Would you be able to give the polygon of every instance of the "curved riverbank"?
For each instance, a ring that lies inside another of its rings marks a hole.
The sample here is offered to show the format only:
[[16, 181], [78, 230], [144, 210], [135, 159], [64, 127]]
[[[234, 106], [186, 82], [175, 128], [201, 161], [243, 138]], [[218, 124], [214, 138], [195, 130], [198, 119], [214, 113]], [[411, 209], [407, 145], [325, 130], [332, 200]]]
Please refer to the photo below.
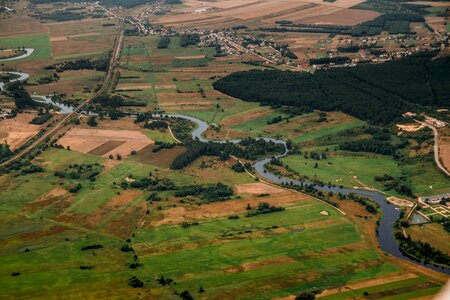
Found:
[[[31, 55], [35, 50], [36, 49], [30, 48], [26, 48], [24, 49], [26, 53], [23, 54], [18, 56], [8, 58], [0, 59], [0, 62], [14, 61], [15, 60], [23, 59]], [[2, 51], [7, 51], [12, 49], [7, 49], [9, 50], [4, 50]]]
[[[393, 205], [387, 202], [382, 194], [376, 191], [372, 191], [355, 189], [334, 187], [322, 186], [315, 185], [314, 187], [321, 191], [347, 194], [353, 193], [372, 198], [378, 203], [383, 213], [380, 222], [378, 230], [377, 238], [381, 248], [385, 252], [391, 255], [414, 263], [445, 274], [450, 275], [450, 269], [422, 263], [412, 259], [403, 254], [400, 250], [397, 242], [393, 234], [393, 229], [394, 223], [400, 218], [400, 211]], [[192, 133], [192, 138], [201, 142], [230, 143], [238, 143], [242, 139], [226, 140], [210, 140], [203, 137], [203, 133], [210, 127], [207, 123], [194, 117], [180, 114], [153, 114], [152, 117], [157, 118], [167, 117], [172, 118], [178, 118], [188, 120], [196, 124], [197, 128]], [[256, 162], [253, 166], [257, 173], [268, 181], [278, 184], [287, 184], [300, 185], [309, 183], [278, 176], [269, 172], [265, 171], [264, 167], [273, 157], [269, 157]], [[34, 96], [41, 101], [53, 104], [61, 109], [61, 113], [70, 114], [74, 112], [74, 108], [60, 103], [53, 102], [48, 96]], [[274, 157], [279, 158], [288, 155], [289, 150], [285, 141], [274, 138], [256, 138], [284, 145], [284, 152]], [[6, 72], [20, 76], [18, 78], [10, 81], [25, 80], [28, 78], [28, 74], [16, 72]], [[0, 89], [3, 89], [5, 82], [0, 82]]]
[[[380, 246], [383, 251], [395, 257], [400, 258], [435, 271], [450, 275], [450, 268], [438, 267], [434, 265], [422, 263], [411, 258], [405, 255], [400, 251], [398, 243], [394, 236], [393, 231], [394, 224], [400, 217], [400, 211], [396, 206], [386, 201], [384, 196], [380, 192], [374, 191], [346, 188], [313, 185], [316, 189], [325, 192], [329, 192], [347, 194], [353, 193], [361, 196], [368, 197], [376, 201], [382, 211], [382, 216], [380, 220], [377, 234], [377, 238]], [[238, 143], [241, 139], [227, 140], [223, 140], [217, 141], [204, 138], [203, 134], [209, 127], [207, 123], [194, 117], [177, 114], [156, 114], [152, 117], [159, 118], [165, 116], [172, 118], [179, 118], [191, 121], [197, 124], [197, 128], [192, 133], [192, 138], [204, 142], [211, 142], [224, 143], [229, 142], [234, 143]], [[278, 184], [290, 184], [299, 186], [312, 183], [277, 176], [265, 170], [264, 167], [273, 157], [269, 157], [256, 162], [253, 166], [256, 172], [261, 176], [270, 182]], [[274, 157], [279, 158], [288, 155], [289, 151], [286, 142], [282, 140], [273, 138], [259, 138], [273, 142], [283, 144], [285, 148], [285, 152]]]

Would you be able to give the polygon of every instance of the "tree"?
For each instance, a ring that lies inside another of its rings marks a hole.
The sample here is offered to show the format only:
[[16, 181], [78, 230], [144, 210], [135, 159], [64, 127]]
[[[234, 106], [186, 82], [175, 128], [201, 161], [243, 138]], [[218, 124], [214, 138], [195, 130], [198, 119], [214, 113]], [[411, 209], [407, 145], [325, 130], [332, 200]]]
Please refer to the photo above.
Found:
[[313, 300], [315, 299], [315, 295], [312, 293], [304, 292], [295, 297], [295, 300]]
[[96, 120], [96, 117], [94, 116], [90, 116], [87, 122], [88, 125], [92, 127], [96, 127], [98, 124]]

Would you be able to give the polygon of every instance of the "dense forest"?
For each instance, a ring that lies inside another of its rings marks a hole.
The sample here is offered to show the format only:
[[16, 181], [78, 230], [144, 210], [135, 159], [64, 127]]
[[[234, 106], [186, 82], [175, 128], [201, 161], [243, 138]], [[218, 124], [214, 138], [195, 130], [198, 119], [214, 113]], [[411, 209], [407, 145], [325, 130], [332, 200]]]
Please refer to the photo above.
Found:
[[12, 97], [13, 97], [15, 104], [18, 109], [32, 108], [36, 107], [38, 103], [32, 100], [32, 99], [28, 92], [24, 88], [22, 83], [18, 81], [10, 83], [6, 86], [6, 93]]
[[182, 169], [198, 158], [203, 155], [217, 156], [222, 160], [227, 160], [231, 154], [241, 158], [250, 160], [254, 160], [262, 155], [279, 154], [284, 152], [284, 146], [273, 142], [269, 142], [262, 140], [257, 140], [248, 138], [242, 140], [239, 144], [227, 143], [216, 143], [212, 142], [206, 143], [195, 141], [188, 144], [188, 150], [179, 156], [172, 162], [171, 167], [173, 169]]
[[443, 57], [432, 60], [436, 53], [426, 52], [382, 64], [372, 64], [362, 65], [352, 68], [337, 68], [319, 71], [314, 74], [274, 70], [253, 70], [234, 73], [218, 80], [213, 85], [215, 89], [229, 95], [246, 101], [259, 102], [264, 105], [279, 106], [283, 105], [296, 107], [298, 111], [309, 112], [315, 109], [326, 111], [341, 111], [366, 121], [372, 124], [385, 125], [401, 120], [403, 113], [420, 109], [424, 107], [450, 107], [450, 57]]

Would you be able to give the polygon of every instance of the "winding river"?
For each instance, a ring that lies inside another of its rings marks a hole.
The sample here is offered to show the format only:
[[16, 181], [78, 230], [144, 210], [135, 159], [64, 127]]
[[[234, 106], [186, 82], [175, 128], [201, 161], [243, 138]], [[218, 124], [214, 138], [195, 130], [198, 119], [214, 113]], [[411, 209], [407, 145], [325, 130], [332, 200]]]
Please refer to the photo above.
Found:
[[[386, 202], [385, 198], [380, 192], [366, 190], [323, 186], [314, 185], [320, 191], [346, 194], [353, 193], [374, 199], [378, 204], [383, 212], [379, 225], [377, 237], [380, 246], [383, 251], [395, 257], [400, 258], [425, 267], [445, 274], [450, 275], [450, 269], [416, 261], [404, 255], [399, 249], [398, 244], [393, 234], [393, 227], [395, 222], [399, 219], [400, 211], [392, 204]], [[180, 114], [153, 114], [152, 117], [157, 118], [167, 117], [172, 118], [178, 118], [188, 120], [196, 124], [197, 128], [192, 133], [192, 138], [201, 142], [232, 143], [237, 143], [241, 141], [240, 139], [228, 140], [209, 140], [203, 137], [203, 133], [210, 127], [207, 123], [194, 117]], [[291, 184], [295, 185], [310, 184], [309, 182], [295, 180], [283, 177], [280, 177], [265, 170], [265, 166], [273, 157], [269, 157], [256, 162], [253, 166], [258, 174], [269, 181], [279, 184]], [[48, 103], [58, 107], [62, 114], [73, 113], [73, 108], [69, 106], [53, 101], [49, 96], [42, 96], [34, 95], [33, 97], [36, 101]], [[266, 141], [270, 141], [284, 146], [285, 151], [274, 158], [280, 158], [288, 155], [289, 151], [286, 142], [282, 140], [274, 138], [258, 138]], [[5, 72], [19, 77], [10, 81], [24, 81], [30, 76], [25, 73], [15, 72]], [[0, 91], [2, 91], [6, 82], [0, 82]]]

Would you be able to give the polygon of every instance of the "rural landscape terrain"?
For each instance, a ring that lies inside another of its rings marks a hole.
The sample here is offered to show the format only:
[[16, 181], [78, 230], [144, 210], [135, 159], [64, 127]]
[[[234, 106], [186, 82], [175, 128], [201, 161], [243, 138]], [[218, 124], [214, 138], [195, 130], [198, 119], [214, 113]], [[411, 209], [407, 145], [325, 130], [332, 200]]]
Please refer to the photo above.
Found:
[[437, 0], [0, 0], [0, 299], [58, 299], [62, 298], [155, 299], [450, 299], [450, 185], [450, 2]]

